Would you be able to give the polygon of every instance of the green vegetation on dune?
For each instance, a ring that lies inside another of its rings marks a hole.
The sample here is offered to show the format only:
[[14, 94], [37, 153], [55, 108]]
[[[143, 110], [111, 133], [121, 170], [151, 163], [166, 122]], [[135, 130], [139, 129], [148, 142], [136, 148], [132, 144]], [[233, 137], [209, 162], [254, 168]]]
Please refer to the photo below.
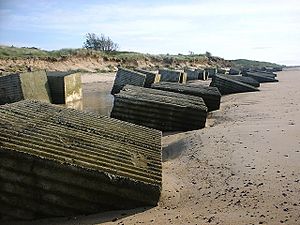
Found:
[[77, 56], [81, 56], [83, 57], [87, 56], [94, 57], [102, 57], [107, 60], [139, 60], [143, 59], [150, 58], [158, 60], [170, 59], [182, 61], [188, 61], [196, 59], [205, 59], [205, 54], [189, 55], [181, 55], [183, 54], [173, 55], [165, 54], [155, 55], [133, 52], [123, 51], [105, 52], [87, 49], [80, 48], [76, 49], [64, 49], [49, 51], [43, 50], [33, 47], [20, 47], [22, 48], [11, 46], [12, 47], [6, 46], [0, 46], [0, 59], [28, 59], [32, 58], [45, 59], [57, 59], [61, 57]]
[[244, 68], [259, 67], [257, 68], [266, 67], [284, 67], [284, 65], [281, 65], [273, 63], [260, 61], [251, 60], [243, 59], [238, 59], [236, 60], [230, 60], [231, 64], [232, 62], [234, 66], [238, 68]]
[[30, 47], [22, 47], [20, 48], [12, 46], [11, 47], [5, 46], [0, 46], [0, 59], [27, 59], [31, 58], [48, 59], [56, 59], [60, 57], [66, 57], [75, 55], [82, 56], [101, 55], [101, 52], [83, 49], [63, 49], [50, 51], [42, 50], [34, 47], [28, 48]]
[[[249, 67], [282, 67], [282, 65], [267, 62], [263, 62], [243, 59], [233, 60], [225, 60], [222, 58], [213, 56], [208, 51], [204, 54], [196, 54], [192, 53], [187, 55], [181, 54], [174, 55], [168, 54], [158, 54], [158, 55], [124, 51], [114, 51], [108, 52], [82, 48], [74, 49], [64, 49], [49, 51], [40, 49], [33, 47], [22, 47], [6, 46], [0, 45], [0, 60], [12, 60], [19, 59], [23, 60], [27, 59], [42, 60], [53, 62], [66, 60], [67, 59], [76, 57], [81, 58], [101, 58], [105, 61], [109, 62], [113, 62], [129, 68], [134, 67], [141, 62], [145, 63], [149, 61], [152, 65], [173, 68], [178, 68], [186, 66], [198, 66], [207, 65], [220, 68], [229, 67], [233, 66], [238, 68]], [[2, 62], [1, 71], [22, 71], [26, 69], [25, 64], [27, 63], [5, 66], [6, 62]], [[113, 66], [108, 63], [108, 67]]]

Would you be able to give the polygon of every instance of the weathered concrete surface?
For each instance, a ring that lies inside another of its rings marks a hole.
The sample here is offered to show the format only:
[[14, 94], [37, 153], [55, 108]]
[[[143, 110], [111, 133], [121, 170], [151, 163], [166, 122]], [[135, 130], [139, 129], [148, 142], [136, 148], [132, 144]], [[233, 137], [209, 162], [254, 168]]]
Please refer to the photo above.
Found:
[[11, 74], [9, 75], [5, 75], [0, 77], [0, 104], [4, 104], [14, 102], [19, 101], [23, 99], [23, 94], [21, 86], [21, 82], [20, 79], [19, 74]]
[[259, 87], [260, 85], [260, 83], [254, 79], [253, 78], [239, 75], [228, 75], [222, 74], [222, 76], [225, 76], [227, 78], [241, 82], [255, 87]]
[[8, 75], [0, 76], [0, 104], [10, 103], [26, 99], [31, 99], [38, 100], [46, 102], [51, 102], [50, 92], [46, 75], [46, 71], [37, 71], [35, 72], [31, 72], [12, 74]]
[[274, 78], [277, 77], [277, 74], [276, 74], [272, 72], [263, 71], [257, 70], [253, 70], [255, 71], [248, 71], [246, 72], [257, 73], [261, 75], [264, 75], [265, 76]]
[[222, 95], [235, 93], [248, 92], [258, 91], [260, 90], [250, 85], [234, 80], [228, 78], [222, 75], [215, 75], [213, 78], [211, 83], [210, 86], [218, 88]]
[[0, 178], [1, 182], [0, 189], [0, 220], [27, 220], [45, 217], [70, 216], [81, 214], [87, 214], [116, 209], [125, 209], [149, 205], [156, 205], [160, 195], [161, 187], [161, 132], [156, 130], [143, 127], [113, 119], [108, 117], [60, 107], [35, 101], [22, 101], [0, 107]]
[[153, 128], [163, 131], [185, 131], [203, 128], [205, 125], [207, 114], [207, 108], [202, 98], [200, 97], [184, 95], [185, 94], [172, 93], [159, 90], [128, 86], [125, 86], [121, 92], [115, 96], [114, 106], [111, 115], [111, 117]]
[[124, 86], [128, 84], [132, 85], [139, 86], [143, 87], [145, 85], [146, 81], [146, 75], [142, 73], [123, 68], [118, 68], [118, 69], [114, 83], [111, 93], [112, 95], [119, 93], [120, 91]]
[[239, 69], [235, 68], [230, 68], [229, 73], [231, 75], [237, 75], [241, 74], [241, 71]]
[[188, 69], [185, 71], [187, 75], [187, 81], [192, 80], [198, 80], [199, 78], [199, 72], [194, 69]]
[[173, 82], [182, 83], [186, 83], [187, 79], [187, 74], [182, 71], [178, 70], [160, 69], [159, 72], [160, 76], [161, 74], [160, 81], [161, 82]]
[[207, 80], [208, 78], [208, 73], [203, 69], [195, 69], [196, 72], [197, 70], [199, 74], [198, 79], [201, 80]]
[[192, 96], [197, 96], [203, 98], [204, 101], [208, 109], [208, 111], [218, 110], [220, 107], [221, 94], [218, 89], [219, 88], [213, 87], [209, 87], [201, 85], [197, 85], [179, 84], [168, 82], [160, 82], [162, 83], [153, 84], [152, 87], [153, 89], [157, 89], [166, 91], [171, 92], [186, 94]]
[[47, 76], [51, 93], [52, 103], [57, 104], [64, 104], [82, 99], [82, 93], [81, 74], [79, 73], [70, 72], [54, 71], [47, 71]]
[[210, 79], [211, 78], [217, 74], [217, 68], [205, 68], [206, 73], [207, 71], [207, 75]]
[[274, 77], [271, 75], [264, 74], [256, 72], [248, 72], [245, 74], [243, 74], [243, 76], [250, 77], [254, 79], [260, 83], [273, 82], [278, 82], [278, 80], [274, 78], [275, 76]]
[[157, 79], [160, 79], [156, 76], [158, 76], [158, 73], [157, 72], [149, 71], [137, 68], [133, 70], [135, 70], [136, 71], [146, 75], [146, 78], [144, 86], [145, 87], [149, 88]]

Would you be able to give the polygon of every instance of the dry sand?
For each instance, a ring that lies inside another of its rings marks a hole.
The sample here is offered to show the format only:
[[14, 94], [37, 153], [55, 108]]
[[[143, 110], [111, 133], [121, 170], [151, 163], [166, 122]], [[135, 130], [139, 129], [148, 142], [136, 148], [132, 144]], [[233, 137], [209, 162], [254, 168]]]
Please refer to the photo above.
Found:
[[207, 128], [200, 130], [183, 133], [164, 135], [163, 140], [164, 150], [168, 150], [170, 159], [179, 156], [163, 163], [163, 189], [161, 199], [157, 207], [105, 213], [88, 216], [38, 221], [33, 224], [97, 224], [101, 223], [110, 224], [232, 224], [300, 224], [300, 70], [280, 72], [278, 76], [280, 83], [270, 83], [262, 84], [259, 92], [230, 95], [222, 97], [221, 110], [211, 113]]

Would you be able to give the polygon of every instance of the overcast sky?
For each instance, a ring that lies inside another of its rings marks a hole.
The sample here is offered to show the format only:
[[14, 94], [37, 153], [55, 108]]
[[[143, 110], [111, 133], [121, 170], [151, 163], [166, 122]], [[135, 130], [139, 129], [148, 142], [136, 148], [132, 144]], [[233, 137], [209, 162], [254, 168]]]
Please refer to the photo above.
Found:
[[214, 55], [229, 59], [242, 58], [269, 61], [289, 65], [300, 65], [300, 0], [201, 0], [197, 1], [187, 0], [162, 1], [154, 0], [150, 1], [126, 0], [121, 1], [87, 0], [0, 0], [0, 44], [9, 45], [35, 47], [50, 50], [64, 48], [82, 48], [86, 33], [104, 34], [110, 37], [120, 45], [121, 50], [125, 50], [159, 54], [164, 53], [176, 54], [181, 53], [186, 54], [190, 51], [197, 53], [204, 53], [208, 51]]

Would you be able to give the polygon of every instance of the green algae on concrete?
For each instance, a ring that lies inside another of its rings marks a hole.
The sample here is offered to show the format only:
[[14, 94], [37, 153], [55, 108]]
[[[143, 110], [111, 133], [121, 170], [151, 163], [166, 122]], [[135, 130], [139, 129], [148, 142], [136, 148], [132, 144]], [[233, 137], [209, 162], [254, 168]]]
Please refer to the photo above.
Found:
[[0, 189], [0, 222], [4, 220], [28, 220], [47, 217], [70, 216], [95, 213], [108, 210], [125, 209], [150, 205], [156, 205], [160, 195], [162, 182], [161, 173], [161, 132], [156, 130], [128, 123], [107, 117], [52, 105], [35, 101], [21, 101], [16, 103], [0, 106], [0, 178], [1, 182]]
[[0, 104], [10, 103], [26, 99], [39, 100], [45, 102], [51, 102], [50, 91], [46, 75], [46, 72], [41, 70], [41, 71], [30, 72], [5, 75], [0, 77]]
[[146, 79], [145, 82], [144, 87], [148, 87], [147, 88], [151, 87], [152, 84], [156, 82], [157, 79], [160, 79], [158, 78], [158, 74], [157, 72], [149, 71], [138, 68], [135, 68], [137, 69], [133, 69], [136, 71], [142, 73], [146, 75]]
[[82, 99], [82, 93], [81, 74], [79, 73], [70, 72], [52, 71], [47, 71], [47, 77], [48, 79], [51, 92], [52, 99], [52, 103], [59, 104], [64, 104]]
[[160, 77], [160, 82], [173, 82], [182, 83], [186, 83], [187, 79], [187, 74], [180, 70], [161, 69], [160, 69], [159, 71]]

